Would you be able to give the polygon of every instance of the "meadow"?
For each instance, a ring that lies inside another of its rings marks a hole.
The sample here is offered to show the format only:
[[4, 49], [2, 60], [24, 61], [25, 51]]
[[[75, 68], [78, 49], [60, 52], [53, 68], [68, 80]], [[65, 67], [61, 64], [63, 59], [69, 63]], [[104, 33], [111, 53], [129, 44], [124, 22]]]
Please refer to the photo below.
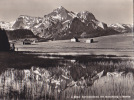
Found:
[[10, 100], [71, 100], [134, 100], [134, 67], [132, 34], [121, 34], [117, 35], [98, 37], [94, 38], [94, 43], [85, 43], [86, 39], [80, 39], [80, 42], [70, 42], [70, 40], [60, 40], [44, 42], [39, 42], [29, 45], [23, 45], [21, 40], [15, 42], [16, 50], [18, 47], [18, 52], [0, 52], [0, 99]]
[[80, 42], [72, 42], [69, 40], [59, 40], [44, 42], [40, 42], [34, 43], [31, 45], [23, 45], [22, 40], [18, 41], [15, 44], [17, 50], [18, 47], [18, 51], [22, 51], [37, 52], [53, 54], [66, 55], [112, 55], [121, 56], [125, 55], [128, 56], [132, 56], [133, 54], [133, 38], [132, 33], [129, 33], [125, 34], [121, 34], [117, 35], [105, 36], [93, 38], [94, 40], [94, 42], [92, 43], [86, 43], [87, 38], [79, 39]]

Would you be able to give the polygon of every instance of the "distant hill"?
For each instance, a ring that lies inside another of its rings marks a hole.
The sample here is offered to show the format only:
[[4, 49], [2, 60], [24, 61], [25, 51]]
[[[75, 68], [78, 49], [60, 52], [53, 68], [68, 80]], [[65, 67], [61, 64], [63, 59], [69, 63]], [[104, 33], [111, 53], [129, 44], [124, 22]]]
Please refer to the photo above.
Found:
[[18, 30], [6, 31], [6, 32], [9, 39], [10, 40], [22, 39], [27, 38], [38, 38], [38, 36], [35, 36], [31, 30], [23, 29], [16, 29]]

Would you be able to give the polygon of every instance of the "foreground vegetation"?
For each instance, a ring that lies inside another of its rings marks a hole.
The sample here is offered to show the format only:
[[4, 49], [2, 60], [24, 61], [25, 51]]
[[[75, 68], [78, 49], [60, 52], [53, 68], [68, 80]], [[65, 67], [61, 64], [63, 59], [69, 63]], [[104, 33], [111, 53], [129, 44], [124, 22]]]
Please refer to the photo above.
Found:
[[[107, 55], [81, 56], [56, 56], [46, 55], [40, 54], [43, 56], [51, 57], [49, 58], [37, 58], [41, 55], [25, 54], [24, 54], [20, 52], [1, 52], [0, 55], [1, 56], [0, 61], [1, 74], [0, 79], [0, 98], [3, 99], [23, 99], [46, 100], [71, 100], [69, 99], [77, 100], [75, 99], [82, 100], [93, 100], [99, 100], [110, 100], [114, 98], [114, 100], [130, 100], [134, 98], [133, 95], [134, 95], [133, 90], [134, 92], [134, 61], [128, 57], [125, 58], [121, 57], [117, 57], [113, 55]], [[74, 85], [66, 88], [64, 86], [69, 83], [67, 80], [63, 79], [62, 78], [63, 82], [61, 82], [61, 78], [63, 75], [67, 77], [67, 79], [68, 77], [70, 82], [77, 82], [84, 76], [88, 73], [88, 77], [92, 77], [94, 73], [95, 75], [104, 70], [103, 75], [99, 78], [97, 79], [89, 86]], [[52, 84], [50, 84], [50, 80], [52, 80], [57, 84], [56, 82], [59, 82], [59, 87], [57, 87]], [[50, 59], [50, 58], [54, 57], [57, 59]], [[114, 96], [113, 98], [107, 96]], [[39, 72], [37, 75], [37, 71]], [[58, 58], [55, 57], [60, 57]], [[38, 76], [40, 75], [41, 77]], [[61, 89], [64, 88], [63, 90]]]

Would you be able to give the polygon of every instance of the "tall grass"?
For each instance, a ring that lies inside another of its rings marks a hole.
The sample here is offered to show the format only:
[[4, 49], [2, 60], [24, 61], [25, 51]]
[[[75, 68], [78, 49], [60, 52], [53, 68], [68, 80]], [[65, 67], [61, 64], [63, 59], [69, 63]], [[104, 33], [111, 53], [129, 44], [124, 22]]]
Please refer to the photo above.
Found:
[[[27, 58], [25, 59], [24, 60], [25, 56], [20, 54], [21, 55], [18, 56], [23, 58], [19, 58], [24, 63], [20, 68], [16, 69], [16, 67], [12, 68], [14, 62], [10, 61], [10, 65], [6, 66], [6, 62], [1, 62], [4, 67], [5, 65], [7, 70], [1, 72], [0, 79], [0, 99], [4, 99], [7, 100], [11, 99], [26, 100], [71, 100], [69, 99], [76, 100], [112, 100], [129, 100], [134, 99], [134, 67], [134, 61], [129, 59], [106, 58], [104, 57], [96, 58], [98, 57], [89, 57], [84, 59], [80, 58], [82, 57], [74, 59], [77, 61], [73, 62], [72, 62], [68, 59], [63, 61], [61, 60], [51, 61], [44, 59], [39, 59], [33, 56], [30, 56], [26, 55]], [[65, 84], [60, 82], [60, 86], [57, 88], [54, 87], [48, 82], [45, 80], [52, 78], [58, 81], [60, 79], [61, 75], [64, 75], [68, 77], [72, 81], [77, 81], [82, 77], [88, 73], [89, 76], [93, 76], [95, 70], [97, 73], [102, 72], [100, 71], [104, 70], [104, 72], [103, 76], [99, 79], [94, 81], [94, 82], [91, 86], [85, 87], [79, 86], [75, 86], [69, 87], [61, 91], [57, 90], [62, 88], [62, 85], [67, 84], [64, 80]], [[43, 73], [48, 71], [50, 75], [41, 77], [42, 78], [36, 79], [36, 75], [31, 72], [31, 66], [38, 66], [34, 68], [39, 67], [39, 71], [42, 75]], [[29, 72], [28, 76], [23, 72], [28, 64], [29, 66], [28, 70]], [[115, 72], [119, 73], [123, 72], [123, 74], [115, 75], [111, 76], [106, 73], [111, 73]], [[106, 97], [106, 96], [118, 96], [114, 98], [111, 97], [107, 98]], [[123, 96], [130, 96], [130, 98], [123, 98]], [[16, 61], [14, 59], [18, 57], [16, 56], [14, 57], [12, 61]], [[68, 71], [68, 76], [66, 75], [65, 71]], [[4, 61], [3, 59], [0, 59], [0, 61]], [[32, 58], [29, 61], [28, 58]], [[38, 61], [33, 61], [31, 60], [36, 60]], [[24, 65], [26, 67], [22, 68]], [[9, 56], [7, 57], [11, 57], [11, 55]], [[19, 62], [17, 66], [20, 64]], [[47, 68], [47, 64], [49, 65]]]
[[[93, 84], [93, 86], [86, 88], [82, 88], [78, 87], [68, 88], [67, 90], [62, 93], [62, 100], [68, 100], [68, 98], [71, 98], [75, 99], [75, 96], [81, 96], [77, 99], [84, 100], [112, 100], [132, 100], [134, 95], [134, 87], [133, 89], [134, 85], [134, 80], [133, 76], [129, 76], [130, 72], [127, 76], [121, 77], [123, 76], [117, 77], [113, 77], [105, 76], [101, 78]], [[93, 96], [99, 96], [98, 98], [93, 98]], [[124, 96], [130, 96], [130, 98], [122, 97]], [[108, 98], [106, 98], [106, 96], [111, 96]], [[118, 96], [116, 97], [110, 97], [112, 96]], [[82, 99], [82, 96], [85, 96], [85, 98], [83, 97]], [[99, 97], [101, 96], [105, 96], [103, 97]]]

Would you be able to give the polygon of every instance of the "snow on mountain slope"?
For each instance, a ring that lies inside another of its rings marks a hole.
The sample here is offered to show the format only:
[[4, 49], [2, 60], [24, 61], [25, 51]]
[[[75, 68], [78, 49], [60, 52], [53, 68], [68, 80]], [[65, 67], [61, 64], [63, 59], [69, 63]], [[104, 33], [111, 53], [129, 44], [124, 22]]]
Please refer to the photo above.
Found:
[[125, 29], [121, 24], [117, 23], [115, 24], [111, 24], [110, 27], [119, 28]]
[[75, 13], [74, 13], [71, 11], [66, 10], [64, 7], [61, 6], [56, 9], [52, 11], [54, 12], [49, 13], [47, 16], [51, 16], [52, 18], [57, 19], [60, 21], [64, 21], [69, 20], [75, 17], [76, 16]]
[[20, 15], [19, 18], [18, 17], [13, 26], [14, 29], [29, 29], [38, 24], [42, 22], [42, 18], [40, 17], [33, 17], [25, 15]]
[[94, 15], [91, 13], [87, 11], [82, 11], [84, 12], [80, 12], [77, 14], [78, 18], [80, 18], [82, 22], [87, 22], [92, 21], [94, 21], [92, 20], [97, 21]]
[[97, 22], [97, 26], [100, 28], [105, 29], [107, 28], [107, 24], [106, 24], [102, 22]]
[[33, 17], [25, 15], [20, 15], [16, 20], [16, 21], [10, 23], [4, 22], [0, 22], [0, 26], [5, 29], [7, 30], [26, 29], [31, 30], [34, 34], [44, 38], [50, 39], [65, 39], [70, 38], [75, 36], [77, 37], [81, 37], [81, 36], [84, 32], [84, 36], [90, 37], [91, 36], [101, 36], [107, 34], [112, 34], [113, 31], [116, 35], [116, 32], [128, 32], [132, 31], [132, 26], [127, 24], [119, 24], [119, 23], [108, 25], [107, 24], [96, 19], [94, 15], [91, 12], [87, 11], [83, 11], [76, 13], [67, 10], [63, 7], [61, 6], [56, 9], [55, 9], [50, 13], [46, 15], [43, 16], [45, 17]]
[[119, 32], [132, 32], [132, 30], [133, 26], [129, 24], [125, 24], [118, 23], [114, 24], [111, 24], [107, 27], [109, 27]]
[[13, 28], [12, 27], [15, 22], [14, 21], [12, 22], [6, 22], [0, 21], [0, 27], [6, 30], [13, 30]]

